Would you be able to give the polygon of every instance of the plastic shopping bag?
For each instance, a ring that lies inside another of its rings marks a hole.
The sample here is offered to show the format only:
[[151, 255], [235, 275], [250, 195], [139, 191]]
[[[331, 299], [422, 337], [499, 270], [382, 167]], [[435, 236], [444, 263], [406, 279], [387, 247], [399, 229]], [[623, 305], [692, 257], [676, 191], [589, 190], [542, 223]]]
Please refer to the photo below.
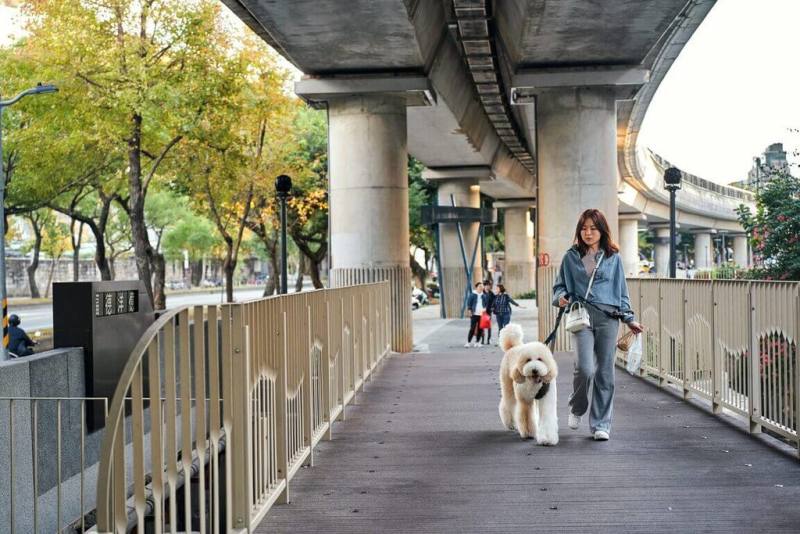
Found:
[[486, 312], [483, 312], [481, 315], [479, 326], [482, 329], [487, 329], [491, 327], [491, 319], [490, 315]]
[[631, 374], [637, 374], [641, 366], [643, 350], [642, 341], [642, 335], [637, 333], [627, 352], [627, 360], [626, 369]]

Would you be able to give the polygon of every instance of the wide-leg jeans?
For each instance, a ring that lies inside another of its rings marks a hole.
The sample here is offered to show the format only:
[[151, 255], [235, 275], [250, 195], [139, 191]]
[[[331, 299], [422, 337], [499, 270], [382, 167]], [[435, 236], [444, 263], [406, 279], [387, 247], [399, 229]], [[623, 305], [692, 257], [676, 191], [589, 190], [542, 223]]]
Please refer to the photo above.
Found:
[[592, 325], [572, 335], [573, 348], [576, 352], [576, 357], [573, 381], [573, 392], [569, 400], [570, 411], [574, 414], [582, 417], [589, 409], [589, 426], [592, 433], [598, 430], [610, 431], [613, 412], [614, 382], [614, 365], [617, 335], [619, 330], [619, 320], [611, 318], [593, 307], [587, 307]]

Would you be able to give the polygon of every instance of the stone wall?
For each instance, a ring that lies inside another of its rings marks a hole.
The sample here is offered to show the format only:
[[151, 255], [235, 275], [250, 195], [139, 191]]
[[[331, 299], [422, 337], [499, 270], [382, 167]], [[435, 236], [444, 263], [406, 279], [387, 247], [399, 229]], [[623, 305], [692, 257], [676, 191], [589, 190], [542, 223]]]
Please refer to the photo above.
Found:
[[[0, 525], [8, 525], [10, 521], [10, 489], [14, 491], [14, 518], [17, 532], [32, 532], [34, 490], [33, 481], [33, 439], [37, 439], [38, 502], [39, 527], [42, 532], [55, 532], [56, 512], [54, 503], [58, 472], [58, 400], [38, 400], [35, 409], [31, 400], [13, 400], [13, 407], [7, 397], [36, 397], [77, 398], [85, 396], [84, 358], [82, 348], [64, 348], [0, 363], [0, 424], [5, 430], [0, 435], [0, 457], [5, 465], [10, 461], [12, 446], [14, 454], [14, 466], [13, 481], [9, 469], [0, 469]], [[62, 519], [79, 517], [79, 475], [81, 468], [80, 444], [83, 437], [85, 465], [90, 466], [98, 461], [102, 432], [81, 433], [81, 402], [65, 400], [61, 402], [60, 420], [61, 442]], [[85, 480], [85, 503], [94, 503], [95, 480], [88, 476]], [[8, 430], [13, 417], [14, 426], [13, 442]]]

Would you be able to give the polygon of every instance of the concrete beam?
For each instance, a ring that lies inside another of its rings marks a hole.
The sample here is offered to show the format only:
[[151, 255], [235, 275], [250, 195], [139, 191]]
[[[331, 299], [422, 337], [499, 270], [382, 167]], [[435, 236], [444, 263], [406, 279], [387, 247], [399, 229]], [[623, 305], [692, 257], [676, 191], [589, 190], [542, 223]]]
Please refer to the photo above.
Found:
[[531, 208], [536, 206], [536, 200], [534, 196], [530, 198], [514, 199], [506, 199], [496, 200], [493, 204], [493, 208], [504, 209]]
[[422, 174], [422, 178], [429, 181], [444, 180], [456, 180], [460, 179], [475, 180], [482, 180], [493, 179], [492, 168], [485, 166], [466, 166], [462, 167], [430, 168], [424, 170]]
[[308, 78], [295, 82], [295, 93], [305, 100], [313, 104], [327, 101], [332, 98], [359, 95], [376, 94], [401, 96], [405, 98], [407, 106], [430, 106], [436, 102], [436, 97], [432, 86], [427, 77], [418, 75], [383, 75], [375, 76]]
[[524, 70], [514, 75], [512, 79], [511, 102], [516, 105], [533, 103], [534, 96], [544, 90], [575, 87], [615, 87], [624, 88], [619, 95], [623, 99], [632, 98], [638, 88], [649, 81], [649, 69], [639, 67], [617, 66], [609, 67], [579, 67]]

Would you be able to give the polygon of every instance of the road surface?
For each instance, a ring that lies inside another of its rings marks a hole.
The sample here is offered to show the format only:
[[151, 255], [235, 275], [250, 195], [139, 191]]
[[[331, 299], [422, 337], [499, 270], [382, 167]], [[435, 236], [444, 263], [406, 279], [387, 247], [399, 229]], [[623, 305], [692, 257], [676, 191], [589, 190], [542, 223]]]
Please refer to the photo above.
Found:
[[[53, 327], [52, 304], [42, 304], [14, 306], [12, 302], [9, 306], [9, 314], [14, 313], [20, 316], [22, 322], [21, 326], [30, 334], [40, 329], [49, 329]], [[224, 292], [219, 288], [213, 292], [176, 294], [167, 295], [167, 308], [171, 308], [188, 305], [220, 303], [224, 301]], [[263, 287], [257, 287], [250, 289], [236, 289], [233, 294], [236, 301], [250, 300], [261, 297], [263, 293]], [[304, 289], [311, 289], [310, 285]]]

